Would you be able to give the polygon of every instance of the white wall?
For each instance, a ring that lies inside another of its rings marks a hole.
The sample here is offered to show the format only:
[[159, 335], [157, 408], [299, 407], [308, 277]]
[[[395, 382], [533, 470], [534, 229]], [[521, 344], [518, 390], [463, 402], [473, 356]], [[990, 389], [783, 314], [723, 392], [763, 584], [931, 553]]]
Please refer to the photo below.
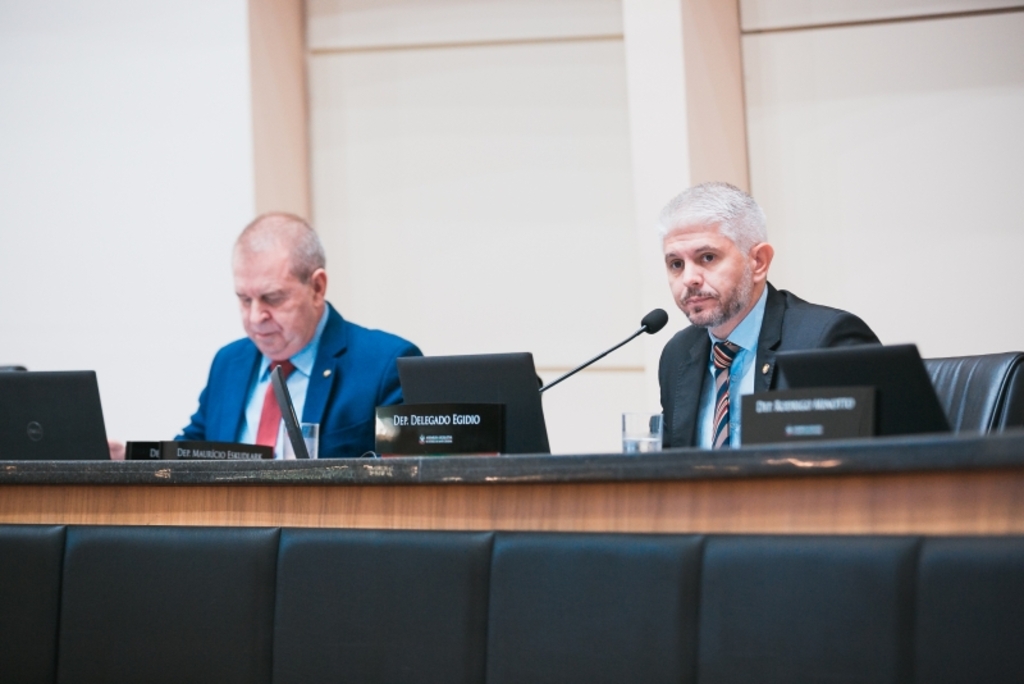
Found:
[[[621, 6], [616, 0], [580, 0], [522, 3], [517, 0], [406, 2], [399, 0], [369, 3], [349, 0], [309, 4], [310, 74], [314, 220], [328, 249], [329, 296], [352, 321], [404, 335], [430, 354], [532, 351], [540, 373], [548, 381], [633, 332], [644, 313], [630, 171], [630, 146]], [[620, 412], [646, 409], [643, 347], [639, 344], [619, 350], [601, 367], [553, 389], [544, 399], [552, 447], [555, 452], [619, 450]]]
[[784, 30], [800, 27], [817, 27], [822, 25], [858, 22], [875, 22], [905, 18], [933, 16], [994, 10], [1021, 6], [1020, 0], [739, 0], [742, 30], [746, 32], [758, 30]]
[[214, 351], [242, 333], [233, 299], [229, 257], [232, 240], [253, 214], [253, 171], [246, 0], [196, 0], [156, 3], [127, 0], [0, 0], [0, 363], [21, 363], [34, 370], [96, 369], [109, 436], [125, 439], [172, 438], [194, 409]]
[[659, 306], [669, 314], [671, 320], [664, 331], [653, 337], [643, 336], [632, 343], [643, 350], [647, 401], [643, 409], [652, 412], [660, 409], [657, 370], [662, 347], [675, 332], [688, 324], [674, 304], [665, 277], [661, 240], [655, 228], [661, 210], [668, 200], [690, 184], [690, 147], [686, 124], [687, 104], [681, 3], [671, 0], [623, 0], [624, 42], [628, 80], [628, 98], [634, 207], [634, 228], [641, 259], [637, 276], [641, 285], [645, 311]]
[[752, 192], [768, 213], [769, 238], [778, 249], [771, 280], [808, 299], [845, 308], [860, 314], [886, 343], [917, 342], [924, 356], [960, 355], [1024, 349], [1024, 273], [1019, 256], [1024, 252], [1024, 151], [1024, 11], [827, 28], [780, 30], [743, 37]]

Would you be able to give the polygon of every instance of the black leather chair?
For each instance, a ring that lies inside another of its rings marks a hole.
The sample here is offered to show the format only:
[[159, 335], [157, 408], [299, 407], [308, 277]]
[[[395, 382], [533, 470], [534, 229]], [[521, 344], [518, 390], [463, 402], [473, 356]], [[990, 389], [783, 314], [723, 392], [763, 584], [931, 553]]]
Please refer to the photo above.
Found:
[[989, 537], [985, 538], [929, 538], [924, 543], [919, 562], [915, 623], [916, 638], [914, 671], [916, 681], [934, 684], [981, 682], [992, 684], [1019, 682], [1024, 678], [1024, 540], [1018, 537]]
[[495, 541], [490, 584], [490, 617], [487, 635], [487, 684], [595, 684], [629, 682], [660, 683], [693, 681], [698, 611], [697, 598], [703, 537], [696, 536], [660, 535], [499, 533]]
[[1024, 352], [1007, 353], [973, 356], [925, 359], [925, 365], [954, 432], [991, 432], [1024, 426]]
[[276, 568], [280, 530], [259, 528], [73, 527], [67, 530], [61, 593], [57, 678], [60, 684], [90, 683], [123, 684], [147, 683], [271, 684]]
[[61, 604], [61, 576], [65, 542], [65, 528], [61, 526], [0, 526], [0, 682], [51, 682], [55, 680], [56, 672], [59, 608]]
[[915, 565], [920, 540], [913, 537], [832, 537], [798, 536], [786, 537], [714, 536], [707, 541], [701, 577], [700, 621], [697, 681], [703, 684], [822, 682], [868, 682], [896, 684], [911, 681]]
[[431, 684], [483, 684], [487, 625], [488, 580], [493, 537], [491, 532], [470, 532], [283, 529], [277, 577], [273, 671], [273, 684], [316, 682], [375, 682]]
[[0, 683], [235, 682], [274, 684], [309, 682], [512, 684], [662, 682], [712, 684], [816, 682], [998, 684], [1024, 681], [1024, 537], [777, 536], [397, 531], [387, 530], [49, 526], [0, 525]]

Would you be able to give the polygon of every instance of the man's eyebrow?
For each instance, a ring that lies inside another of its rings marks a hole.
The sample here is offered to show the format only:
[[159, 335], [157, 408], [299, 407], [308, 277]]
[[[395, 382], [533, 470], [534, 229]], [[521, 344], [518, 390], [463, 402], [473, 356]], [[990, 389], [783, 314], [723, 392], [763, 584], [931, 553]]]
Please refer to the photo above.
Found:
[[[696, 254], [708, 252], [712, 252], [719, 253], [721, 250], [709, 244], [705, 244], [694, 248], [688, 248], [681, 251], [684, 253], [694, 253]], [[678, 258], [679, 252], [675, 250], [671, 250], [665, 253], [665, 259], [674, 258]]]
[[696, 248], [692, 251], [696, 253], [713, 252], [719, 252], [719, 249], [709, 244], [705, 244]]
[[[264, 299], [267, 298], [282, 295], [287, 292], [283, 289], [273, 290], [275, 291], [266, 292], [262, 292], [256, 295], [256, 298]], [[240, 298], [253, 298], [248, 294], [240, 292], [236, 292], [236, 296]]]

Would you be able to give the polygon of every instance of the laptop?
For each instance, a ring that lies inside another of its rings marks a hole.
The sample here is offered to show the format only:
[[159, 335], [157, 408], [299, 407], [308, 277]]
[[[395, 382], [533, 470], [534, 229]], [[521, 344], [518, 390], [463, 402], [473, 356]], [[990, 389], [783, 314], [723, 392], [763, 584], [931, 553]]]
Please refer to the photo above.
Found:
[[397, 364], [405, 404], [458, 403], [496, 403], [505, 405], [505, 453], [550, 453], [548, 438], [541, 400], [540, 386], [532, 355], [527, 353], [418, 357], [399, 357]]
[[110, 460], [109, 452], [96, 375], [93, 371], [43, 372], [11, 372], [0, 372], [0, 460]]
[[916, 344], [886, 346], [878, 345], [865, 345], [808, 351], [780, 352], [776, 358], [777, 370], [780, 374], [778, 389], [792, 389], [826, 387], [870, 386], [876, 388], [876, 436], [945, 432], [949, 432], [951, 428], [916, 346]]

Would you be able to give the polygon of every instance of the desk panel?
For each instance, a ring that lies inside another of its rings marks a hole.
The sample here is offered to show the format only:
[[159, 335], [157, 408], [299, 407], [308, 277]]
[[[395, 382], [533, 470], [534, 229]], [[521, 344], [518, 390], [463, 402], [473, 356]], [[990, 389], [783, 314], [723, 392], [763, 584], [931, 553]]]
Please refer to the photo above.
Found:
[[738, 533], [906, 534], [1024, 534], [1024, 471], [1023, 467], [982, 470], [798, 477], [710, 479], [626, 482], [406, 485], [272, 485], [0, 485], [0, 523], [339, 527], [408, 529]]

